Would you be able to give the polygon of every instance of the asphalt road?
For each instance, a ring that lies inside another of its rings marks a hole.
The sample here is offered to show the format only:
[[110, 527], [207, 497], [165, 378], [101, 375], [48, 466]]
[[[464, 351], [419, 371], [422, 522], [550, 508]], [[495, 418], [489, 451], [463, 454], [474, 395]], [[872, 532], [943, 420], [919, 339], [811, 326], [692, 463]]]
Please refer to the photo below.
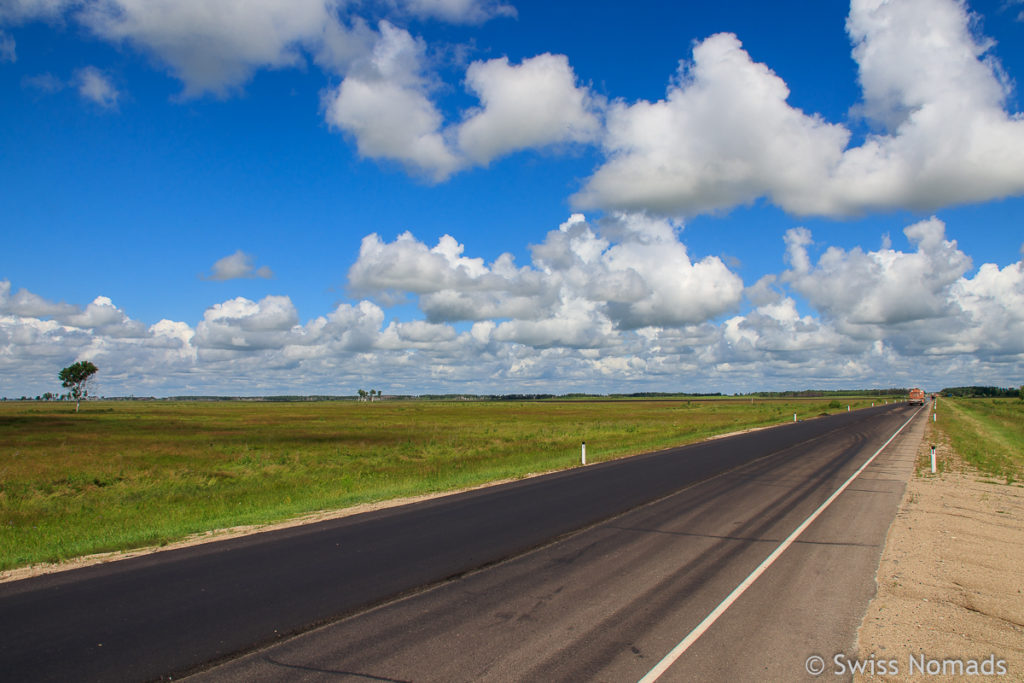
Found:
[[[638, 680], [913, 413], [904, 407], [885, 406], [582, 468], [398, 508], [0, 585], [0, 670], [11, 680], [146, 680], [204, 670], [199, 677], [220, 680], [346, 679], [357, 680]], [[864, 474], [671, 670], [665, 680], [686, 671], [704, 680], [775, 671], [796, 679], [812, 649], [850, 651], [853, 634], [873, 589], [874, 568], [910, 469], [905, 460], [889, 455], [909, 434], [899, 437]]]

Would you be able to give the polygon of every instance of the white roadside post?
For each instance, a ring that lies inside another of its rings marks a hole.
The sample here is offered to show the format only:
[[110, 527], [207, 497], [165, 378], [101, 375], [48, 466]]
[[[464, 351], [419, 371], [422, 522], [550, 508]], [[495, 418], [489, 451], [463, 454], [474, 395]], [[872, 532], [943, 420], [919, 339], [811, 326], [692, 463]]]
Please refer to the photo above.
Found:
[[936, 449], [935, 445], [931, 445], [931, 473], [934, 474], [936, 473]]
[[797, 413], [794, 413], [793, 418], [793, 422], [797, 422]]
[[586, 444], [584, 440], [581, 445], [581, 465], [587, 465], [586, 458]]

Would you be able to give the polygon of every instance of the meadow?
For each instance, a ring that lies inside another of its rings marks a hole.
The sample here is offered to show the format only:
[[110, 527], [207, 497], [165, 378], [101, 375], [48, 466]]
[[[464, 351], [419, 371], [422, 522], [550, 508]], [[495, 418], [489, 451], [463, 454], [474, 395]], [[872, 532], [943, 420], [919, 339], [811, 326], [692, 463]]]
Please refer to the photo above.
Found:
[[717, 400], [478, 402], [411, 401], [363, 403], [352, 401], [289, 403], [253, 402], [87, 402], [77, 415], [71, 403], [0, 402], [0, 570], [42, 562], [53, 562], [93, 553], [162, 545], [195, 533], [239, 525], [264, 524], [315, 511], [337, 509], [361, 503], [451, 490], [580, 465], [580, 442], [586, 440], [589, 463], [701, 440], [722, 433], [811, 417], [869, 406], [878, 397], [827, 398], [812, 400]]
[[936, 427], [948, 438], [953, 449], [968, 463], [982, 472], [1011, 484], [1024, 478], [1024, 401], [1017, 398], [984, 399], [980, 398], [940, 398], [937, 407]]

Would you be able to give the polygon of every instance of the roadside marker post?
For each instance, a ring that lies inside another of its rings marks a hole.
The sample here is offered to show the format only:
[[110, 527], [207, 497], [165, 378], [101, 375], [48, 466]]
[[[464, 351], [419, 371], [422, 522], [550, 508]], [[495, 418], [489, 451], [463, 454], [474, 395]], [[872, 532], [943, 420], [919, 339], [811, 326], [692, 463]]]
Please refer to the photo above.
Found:
[[936, 449], [935, 445], [931, 445], [931, 473], [936, 475]]
[[586, 444], [584, 440], [581, 445], [581, 462], [584, 466], [587, 464], [586, 459]]

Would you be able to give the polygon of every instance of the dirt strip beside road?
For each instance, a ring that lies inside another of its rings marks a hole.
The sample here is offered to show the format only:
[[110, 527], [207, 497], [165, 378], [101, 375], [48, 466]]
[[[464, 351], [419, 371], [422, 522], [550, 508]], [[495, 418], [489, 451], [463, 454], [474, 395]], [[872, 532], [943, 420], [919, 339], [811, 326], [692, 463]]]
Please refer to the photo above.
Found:
[[[1024, 681], [1024, 486], [993, 481], [965, 465], [930, 423], [919, 456], [917, 473], [910, 479], [898, 515], [890, 529], [877, 576], [878, 589], [858, 632], [858, 659], [866, 671], [855, 675], [854, 681], [945, 681], [970, 680]], [[940, 473], [930, 474], [930, 447], [936, 443]]]

